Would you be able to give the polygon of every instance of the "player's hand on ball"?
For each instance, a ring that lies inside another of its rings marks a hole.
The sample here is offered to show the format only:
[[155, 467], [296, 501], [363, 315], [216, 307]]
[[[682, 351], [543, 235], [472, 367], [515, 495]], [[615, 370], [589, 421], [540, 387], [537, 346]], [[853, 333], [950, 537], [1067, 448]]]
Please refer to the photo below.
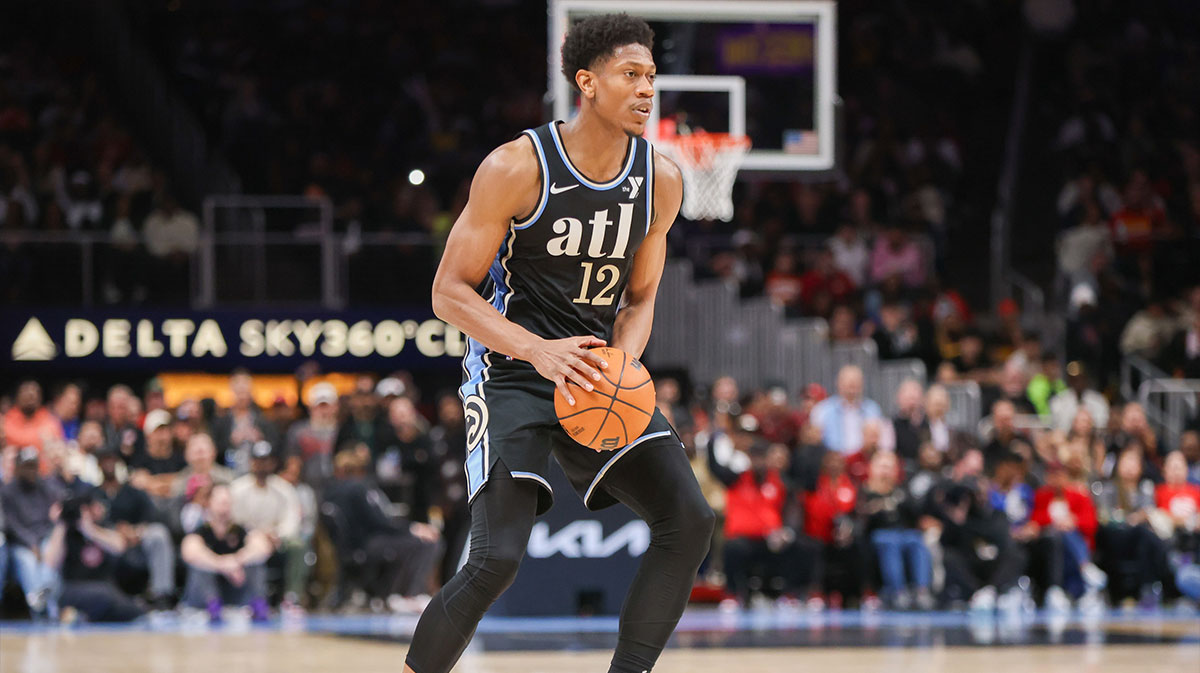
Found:
[[573, 382], [585, 390], [591, 391], [594, 387], [592, 382], [600, 380], [598, 369], [605, 369], [608, 365], [599, 354], [589, 351], [588, 349], [607, 345], [604, 340], [589, 336], [544, 341], [530, 361], [541, 376], [553, 382], [558, 390], [572, 406], [576, 403], [568, 388], [567, 381]]

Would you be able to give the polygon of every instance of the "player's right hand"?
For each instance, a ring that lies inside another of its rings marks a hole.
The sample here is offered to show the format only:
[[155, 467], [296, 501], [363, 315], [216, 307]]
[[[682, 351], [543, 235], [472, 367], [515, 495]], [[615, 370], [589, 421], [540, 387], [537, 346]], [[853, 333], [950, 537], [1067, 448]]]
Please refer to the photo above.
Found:
[[607, 368], [607, 364], [601, 356], [587, 349], [606, 346], [605, 340], [587, 336], [543, 341], [530, 361], [540, 375], [553, 382], [560, 393], [573, 406], [576, 401], [569, 391], [567, 381], [573, 382], [589, 392], [593, 389], [593, 381], [598, 381], [601, 377], [598, 370]]

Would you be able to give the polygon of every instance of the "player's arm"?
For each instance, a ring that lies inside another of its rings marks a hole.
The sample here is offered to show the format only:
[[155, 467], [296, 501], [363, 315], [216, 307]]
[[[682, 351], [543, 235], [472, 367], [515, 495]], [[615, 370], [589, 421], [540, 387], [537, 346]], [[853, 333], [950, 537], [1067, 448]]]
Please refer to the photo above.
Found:
[[639, 247], [633, 262], [631, 275], [624, 291], [623, 305], [616, 318], [613, 335], [613, 345], [639, 358], [646, 347], [652, 328], [655, 301], [665, 262], [667, 246], [667, 235], [678, 213], [681, 203], [683, 186], [680, 170], [673, 160], [657, 152], [655, 156], [654, 197], [654, 217], [649, 231]]
[[468, 202], [451, 231], [433, 283], [432, 304], [435, 314], [487, 348], [531, 363], [542, 376], [554, 382], [562, 394], [574, 405], [566, 383], [571, 380], [587, 390], [593, 389], [589, 379], [599, 380], [596, 368], [607, 366], [598, 355], [588, 352], [588, 348], [605, 345], [604, 341], [590, 336], [546, 340], [507, 319], [475, 291], [486, 275], [513, 219], [529, 213], [536, 207], [541, 191], [538, 163], [529, 138], [522, 137], [498, 147], [481, 164], [472, 182]]

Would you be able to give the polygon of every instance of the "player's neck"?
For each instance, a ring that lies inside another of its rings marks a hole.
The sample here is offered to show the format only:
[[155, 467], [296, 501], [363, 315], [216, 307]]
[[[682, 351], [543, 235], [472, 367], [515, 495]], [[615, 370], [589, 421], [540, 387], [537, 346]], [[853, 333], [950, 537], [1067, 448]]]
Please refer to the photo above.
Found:
[[573, 164], [590, 178], [602, 181], [609, 179], [619, 172], [625, 160], [630, 138], [620, 126], [607, 122], [598, 115], [585, 110], [558, 128], [566, 152]]

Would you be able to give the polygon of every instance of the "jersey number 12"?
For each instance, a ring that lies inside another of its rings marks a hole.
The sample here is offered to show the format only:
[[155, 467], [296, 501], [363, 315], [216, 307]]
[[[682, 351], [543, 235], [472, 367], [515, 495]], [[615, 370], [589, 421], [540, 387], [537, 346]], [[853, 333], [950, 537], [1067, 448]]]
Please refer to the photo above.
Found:
[[620, 270], [616, 265], [606, 264], [595, 270], [595, 281], [597, 286], [603, 285], [596, 295], [589, 297], [589, 289], [591, 285], [594, 264], [590, 262], [580, 262], [583, 271], [582, 280], [579, 296], [573, 299], [573, 303], [580, 304], [589, 304], [595, 306], [612, 306], [616, 294], [612, 291], [618, 283], [620, 276]]

